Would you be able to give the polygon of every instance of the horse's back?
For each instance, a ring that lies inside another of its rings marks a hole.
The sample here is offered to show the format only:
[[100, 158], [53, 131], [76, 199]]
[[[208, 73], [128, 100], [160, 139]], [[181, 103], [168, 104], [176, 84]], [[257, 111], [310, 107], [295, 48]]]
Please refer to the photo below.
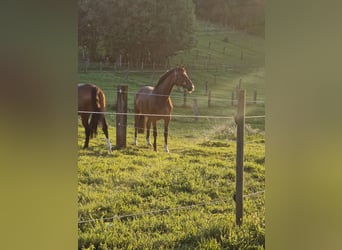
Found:
[[135, 98], [135, 112], [140, 112], [145, 113], [144, 109], [145, 110], [148, 109], [149, 103], [151, 99], [150, 98], [152, 92], [154, 88], [151, 86], [144, 86], [136, 93]]
[[151, 94], [154, 88], [155, 87], [149, 86], [145, 86], [143, 87], [138, 91], [136, 95], [146, 95]]
[[81, 111], [96, 111], [93, 109], [95, 109], [94, 105], [96, 105], [96, 109], [100, 110], [104, 108], [105, 106], [105, 98], [104, 94], [100, 89], [100, 88], [93, 84], [85, 83], [81, 83], [83, 84], [78, 84], [78, 110]]
[[92, 85], [88, 84], [78, 84], [78, 110], [81, 111], [91, 111], [92, 107], [92, 103], [91, 102], [92, 98], [91, 91]]
[[[169, 96], [167, 99], [165, 103], [165, 99], [160, 96], [153, 93], [154, 87], [150, 86], [143, 86], [137, 93], [135, 97], [135, 113], [157, 114], [163, 114], [161, 115], [167, 114], [168, 116], [171, 112], [173, 108], [172, 102]], [[158, 117], [159, 120], [163, 117]]]

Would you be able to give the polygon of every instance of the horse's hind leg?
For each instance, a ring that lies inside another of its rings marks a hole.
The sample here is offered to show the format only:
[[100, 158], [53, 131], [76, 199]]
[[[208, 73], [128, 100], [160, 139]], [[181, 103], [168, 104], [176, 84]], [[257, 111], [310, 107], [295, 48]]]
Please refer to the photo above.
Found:
[[157, 141], [156, 143], [157, 135], [157, 131], [156, 120], [153, 120], [153, 129], [154, 143], [153, 142], [154, 151], [157, 151]]
[[135, 115], [134, 120], [134, 140], [133, 145], [137, 145], [137, 118], [138, 120], [137, 115]]
[[105, 136], [106, 137], [107, 147], [111, 154], [112, 151], [112, 147], [109, 139], [108, 131], [108, 128], [105, 117], [103, 115], [102, 122], [102, 129]]
[[82, 114], [81, 117], [83, 127], [84, 125], [85, 131], [85, 142], [83, 148], [83, 149], [88, 148], [89, 142], [90, 133], [90, 129], [89, 122], [88, 124], [90, 114]]
[[137, 145], [137, 129], [135, 126], [134, 136], [134, 140], [133, 145]]
[[169, 152], [168, 145], [168, 127], [170, 120], [170, 118], [165, 118], [164, 123], [164, 148], [165, 152]]
[[147, 146], [152, 146], [151, 142], [150, 141], [150, 133], [151, 121], [148, 117], [146, 125], [146, 138]]

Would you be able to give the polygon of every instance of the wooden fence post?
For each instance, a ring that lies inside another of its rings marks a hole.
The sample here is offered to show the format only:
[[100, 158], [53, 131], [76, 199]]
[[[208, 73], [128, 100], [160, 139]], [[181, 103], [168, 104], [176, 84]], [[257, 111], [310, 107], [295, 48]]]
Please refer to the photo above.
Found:
[[90, 60], [88, 57], [87, 60], [85, 62], [85, 72], [89, 71], [88, 70], [89, 65], [90, 67]]
[[208, 107], [212, 106], [211, 105], [211, 90], [209, 90], [208, 95]]
[[236, 96], [236, 100], [238, 100], [239, 96], [239, 91], [240, 93], [242, 83], [242, 79], [240, 78], [239, 82], [236, 86], [235, 91], [236, 91], [236, 95], [234, 96]]
[[232, 89], [231, 100], [231, 106], [234, 106], [234, 95], [235, 91], [233, 90]]
[[235, 195], [236, 209], [236, 224], [241, 226], [243, 217], [243, 174], [244, 168], [243, 164], [244, 158], [244, 138], [245, 116], [245, 90], [240, 90], [239, 92], [238, 99], [237, 116], [235, 117], [235, 121], [237, 125], [237, 131], [236, 164], [236, 191]]
[[127, 98], [128, 86], [126, 85], [119, 85], [117, 88], [117, 104], [116, 125], [116, 148], [118, 149], [126, 147], [126, 137], [127, 117]]
[[187, 97], [187, 92], [188, 91], [184, 90], [183, 95], [183, 106], [186, 107]]
[[208, 81], [206, 81], [205, 86], [205, 90], [207, 96], [208, 94]]
[[194, 106], [194, 111], [195, 121], [199, 120], [198, 119], [198, 105], [196, 97], [194, 100], [193, 98]]
[[129, 70], [129, 65], [128, 63], [128, 67], [125, 74], [124, 79], [127, 80], [128, 80]]
[[256, 105], [257, 101], [257, 91], [258, 90], [254, 89], [254, 93], [253, 98], [254, 105]]

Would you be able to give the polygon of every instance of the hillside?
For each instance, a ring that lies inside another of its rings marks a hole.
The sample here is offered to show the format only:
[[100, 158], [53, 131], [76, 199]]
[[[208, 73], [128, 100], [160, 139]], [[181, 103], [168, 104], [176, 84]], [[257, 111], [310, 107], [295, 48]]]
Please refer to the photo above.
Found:
[[[247, 89], [247, 99], [252, 101], [254, 90], [257, 90], [257, 99], [263, 102], [265, 95], [264, 40], [263, 39], [222, 27], [198, 21], [196, 27], [195, 37], [196, 43], [192, 50], [182, 51], [170, 59], [169, 64], [161, 65], [144, 65], [144, 69], [127, 68], [127, 65], [120, 66], [113, 64], [90, 64], [87, 68], [86, 72], [86, 65], [80, 65], [79, 78], [79, 82], [93, 82], [102, 88], [105, 92], [107, 96], [109, 106], [113, 106], [116, 102], [116, 86], [122, 84], [127, 84], [129, 91], [129, 109], [133, 106], [133, 96], [140, 87], [146, 85], [155, 85], [161, 75], [169, 68], [182, 64], [187, 68], [188, 72], [196, 87], [196, 91], [192, 93], [191, 98], [197, 98], [199, 102], [199, 106], [206, 106], [208, 101], [206, 97], [206, 83], [211, 93], [213, 104], [220, 106], [225, 106], [229, 107], [230, 100], [232, 96], [232, 92], [241, 81], [241, 88]], [[183, 93], [179, 91], [175, 90], [172, 95], [175, 104], [179, 105], [183, 104]], [[187, 104], [192, 105], [191, 99]]]

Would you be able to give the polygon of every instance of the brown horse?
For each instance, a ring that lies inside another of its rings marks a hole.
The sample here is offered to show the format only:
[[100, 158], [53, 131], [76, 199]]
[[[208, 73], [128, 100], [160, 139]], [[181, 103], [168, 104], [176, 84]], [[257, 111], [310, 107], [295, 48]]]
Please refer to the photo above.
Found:
[[147, 128], [146, 138], [148, 146], [152, 146], [149, 139], [150, 133], [150, 128], [152, 123], [153, 128], [154, 144], [153, 142], [154, 151], [157, 151], [156, 139], [157, 135], [157, 128], [156, 124], [157, 120], [164, 119], [164, 151], [169, 152], [167, 143], [168, 135], [168, 126], [171, 118], [171, 114], [173, 107], [170, 95], [174, 85], [185, 88], [190, 94], [194, 89], [194, 85], [187, 74], [185, 68], [181, 66], [168, 71], [164, 74], [163, 74], [155, 87], [147, 86], [142, 87], [135, 96], [134, 106], [135, 116], [135, 126], [134, 145], [137, 145], [137, 133], [144, 133], [145, 127]]
[[[85, 129], [85, 136], [86, 136], [84, 145], [83, 149], [88, 148], [89, 138], [94, 137], [97, 133], [97, 128], [99, 123], [101, 123], [103, 132], [106, 138], [108, 150], [112, 152], [110, 141], [108, 135], [108, 129], [104, 114], [102, 113], [90, 113], [93, 112], [105, 112], [106, 100], [105, 95], [101, 89], [95, 85], [91, 84], [78, 84], [78, 113], [81, 117], [82, 123]], [[88, 121], [91, 117], [90, 122]]]

